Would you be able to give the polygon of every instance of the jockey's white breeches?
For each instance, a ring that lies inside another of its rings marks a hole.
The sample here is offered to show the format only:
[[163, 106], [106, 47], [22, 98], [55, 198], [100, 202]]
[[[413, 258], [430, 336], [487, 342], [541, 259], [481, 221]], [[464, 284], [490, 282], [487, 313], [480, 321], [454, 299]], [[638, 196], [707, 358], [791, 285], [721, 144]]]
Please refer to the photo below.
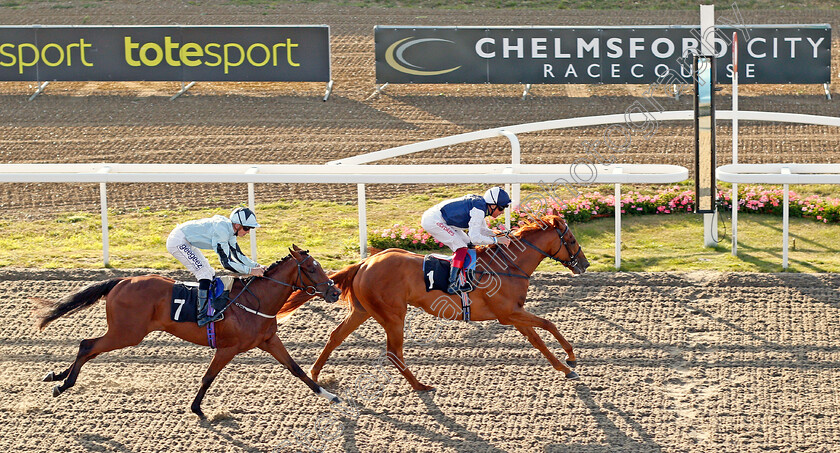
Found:
[[166, 246], [167, 250], [186, 267], [189, 271], [193, 273], [198, 280], [205, 279], [212, 279], [215, 273], [207, 260], [200, 250], [190, 244], [186, 239], [185, 235], [178, 229], [174, 229], [167, 238]]
[[421, 219], [421, 225], [424, 230], [440, 242], [447, 246], [454, 251], [460, 248], [467, 247], [470, 242], [470, 237], [461, 229], [446, 224], [439, 209], [429, 209], [423, 215]]

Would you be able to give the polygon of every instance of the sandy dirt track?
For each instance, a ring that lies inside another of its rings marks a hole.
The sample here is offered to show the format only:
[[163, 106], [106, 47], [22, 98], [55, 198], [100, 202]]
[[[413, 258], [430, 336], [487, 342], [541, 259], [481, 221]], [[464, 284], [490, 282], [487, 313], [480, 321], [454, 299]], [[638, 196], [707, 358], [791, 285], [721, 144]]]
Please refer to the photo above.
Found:
[[[335, 352], [322, 373], [322, 383], [341, 396], [360, 395], [361, 412], [331, 417], [330, 407], [263, 352], [252, 352], [234, 359], [212, 386], [203, 406], [211, 421], [200, 423], [188, 408], [212, 354], [209, 349], [188, 344], [166, 334], [152, 333], [141, 345], [100, 356], [84, 366], [77, 385], [55, 400], [50, 393], [51, 383], [38, 382], [47, 371], [64, 369], [75, 356], [79, 340], [105, 333], [104, 304], [58, 320], [41, 333], [30, 325], [28, 295], [52, 298], [113, 275], [136, 275], [137, 271], [67, 271], [1, 270], [0, 345], [0, 448], [9, 452], [72, 451], [269, 451], [306, 429], [314, 429], [319, 418], [333, 419], [337, 435], [326, 451], [577, 452], [640, 451], [833, 451], [840, 442], [840, 276], [832, 274], [587, 274], [576, 277], [564, 274], [538, 274], [533, 281], [526, 308], [556, 323], [579, 355], [580, 382], [567, 382], [514, 328], [493, 323], [441, 324], [427, 315], [418, 316], [406, 350], [406, 361], [421, 381], [438, 387], [434, 393], [416, 394], [391, 367], [393, 381], [362, 394], [356, 384], [376, 371], [376, 359], [384, 349], [384, 331], [370, 319]], [[345, 309], [316, 298], [281, 327], [279, 335], [295, 359], [306, 369], [313, 363], [331, 330], [343, 317]], [[542, 332], [551, 349], [562, 353], [559, 345]]]

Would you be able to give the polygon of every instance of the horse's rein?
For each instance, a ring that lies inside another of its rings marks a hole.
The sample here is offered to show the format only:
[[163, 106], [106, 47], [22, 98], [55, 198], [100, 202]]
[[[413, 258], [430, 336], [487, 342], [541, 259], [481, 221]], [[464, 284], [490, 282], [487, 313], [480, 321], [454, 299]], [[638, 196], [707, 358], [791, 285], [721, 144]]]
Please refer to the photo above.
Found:
[[[511, 237], [508, 231], [504, 231], [504, 235], [513, 240], [521, 241], [544, 256], [559, 262], [569, 269], [577, 266], [577, 258], [583, 248], [579, 246], [577, 252], [571, 255], [568, 245], [564, 237], [569, 231], [569, 227], [566, 223], [565, 230], [561, 233], [559, 229], [554, 227], [561, 241], [562, 247], [565, 247], [571, 258], [570, 260], [561, 260], [555, 256], [560, 250], [552, 254], [547, 253], [526, 239], [515, 237]], [[491, 272], [497, 275], [524, 278], [530, 280], [530, 275], [519, 266], [504, 253], [498, 253], [498, 247], [493, 250], [494, 255], [502, 257], [504, 261], [517, 268], [523, 275], [508, 273], [503, 273]], [[488, 272], [478, 271], [477, 274], [492, 273]]]
[[577, 252], [572, 254], [564, 237], [569, 231], [569, 227], [566, 223], [565, 230], [561, 233], [559, 229], [555, 227], [554, 228], [560, 238], [561, 246], [565, 248], [567, 252], [570, 256], [570, 260], [561, 260], [555, 256], [560, 250], [552, 254], [547, 253], [529, 241], [523, 238], [518, 238], [519, 240], [543, 255], [562, 264], [569, 269], [576, 267], [578, 263], [578, 257], [583, 248], [579, 244]]
[[[326, 284], [328, 288], [334, 286], [334, 282], [331, 280], [318, 284], [302, 286], [291, 284], [263, 275], [257, 278], [263, 278], [283, 286], [291, 287], [294, 290], [301, 290], [312, 296], [318, 294], [325, 295], [326, 291], [318, 291], [317, 287]], [[268, 318], [274, 318], [274, 315], [268, 315], [245, 306], [236, 301], [246, 290], [257, 299], [259, 306], [259, 297], [254, 294], [248, 287], [255, 280], [251, 278], [244, 284], [243, 288], [231, 302], [235, 305], [249, 313]], [[300, 266], [313, 256], [308, 255], [305, 259], [299, 262], [295, 260], [298, 271], [298, 278], [294, 281], [303, 283], [303, 272]], [[310, 283], [313, 283], [310, 278]]]

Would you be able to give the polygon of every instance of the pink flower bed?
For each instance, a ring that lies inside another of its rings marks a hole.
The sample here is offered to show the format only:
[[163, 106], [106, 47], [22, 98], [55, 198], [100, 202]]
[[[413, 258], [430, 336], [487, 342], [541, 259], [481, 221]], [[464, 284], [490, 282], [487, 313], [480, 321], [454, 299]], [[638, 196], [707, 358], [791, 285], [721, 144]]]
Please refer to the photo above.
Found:
[[[527, 204], [512, 212], [511, 218], [514, 229], [553, 210], [570, 222], [583, 222], [596, 218], [614, 215], [616, 202], [614, 195], [603, 195], [598, 192], [590, 192], [568, 200], [527, 198]], [[662, 215], [693, 212], [694, 191], [672, 186], [658, 191], [653, 195], [630, 191], [623, 195], [619, 205], [623, 215]], [[421, 250], [437, 250], [444, 247], [421, 228], [414, 228], [396, 224], [383, 230], [373, 230], [369, 240], [373, 247], [386, 248], [394, 247]], [[791, 217], [807, 217], [823, 223], [840, 223], [840, 199], [822, 198], [815, 195], [803, 198], [791, 190], [789, 196]], [[748, 212], [782, 215], [783, 189], [765, 189], [761, 186], [739, 186], [738, 204], [740, 212]], [[718, 192], [720, 210], [731, 211], [731, 189]], [[505, 222], [501, 216], [490, 223], [493, 227]]]

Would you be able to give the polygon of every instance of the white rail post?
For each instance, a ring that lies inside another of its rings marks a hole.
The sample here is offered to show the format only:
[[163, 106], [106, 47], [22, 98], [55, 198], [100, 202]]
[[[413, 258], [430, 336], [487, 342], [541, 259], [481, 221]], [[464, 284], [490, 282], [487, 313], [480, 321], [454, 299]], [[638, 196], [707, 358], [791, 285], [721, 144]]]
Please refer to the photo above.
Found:
[[358, 204], [359, 227], [360, 245], [360, 254], [361, 258], [367, 257], [367, 238], [366, 215], [366, 207], [365, 184], [357, 184]]
[[[521, 164], [521, 150], [520, 143], [517, 136], [512, 132], [505, 130], [500, 130], [500, 134], [505, 136], [511, 142], [511, 164], [515, 167]], [[512, 200], [511, 204], [513, 208], [518, 208], [521, 200], [520, 187], [522, 186], [518, 183], [511, 184], [511, 190], [510, 194]]]
[[[101, 220], [102, 228], [103, 261], [104, 267], [109, 267], [109, 263], [110, 259], [109, 254], [109, 237], [107, 204], [106, 183], [102, 182], [100, 185]], [[104, 166], [96, 172], [101, 173], [109, 173], [111, 168], [108, 166]]]
[[[784, 183], [783, 188], [784, 191], [783, 206], [783, 269], [788, 269], [788, 250], [789, 228], [789, 185]], [[786, 175], [792, 174], [789, 167], [783, 167], [781, 170], [781, 174]]]
[[[738, 47], [737, 32], [733, 32], [732, 56], [733, 68], [732, 91], [733, 89], [732, 100], [732, 163], [737, 165], [738, 161], [738, 72]], [[738, 203], [738, 184], [733, 182], [731, 199], [732, 207], [731, 225], [732, 233], [732, 248], [731, 252], [732, 256], [737, 256], [737, 221], [739, 204]]]
[[106, 183], [100, 183], [100, 192], [101, 212], [102, 234], [103, 256], [103, 263], [104, 267], [109, 267], [109, 246], [108, 223], [107, 204], [106, 187]]
[[[616, 270], [620, 270], [621, 264], [621, 208], [622, 210], [621, 201], [621, 184], [617, 183], [615, 185], [615, 200], [614, 204], [615, 224], [615, 266]], [[621, 174], [624, 170], [620, 167], [616, 167], [614, 170], [614, 174]]]
[[[255, 228], [250, 230], [251, 257], [253, 261], [258, 261], [257, 249], [256, 232]], [[248, 204], [252, 212], [256, 212], [255, 207], [255, 187], [254, 183], [248, 183]], [[255, 174], [259, 171], [257, 167], [252, 167], [246, 170], [246, 174]]]
[[[511, 210], [519, 207], [521, 197], [520, 194], [520, 189], [521, 185], [518, 182], [513, 184], [506, 184], [506, 190], [511, 194], [511, 206], [505, 210], [505, 224], [507, 229], [510, 230], [511, 226]], [[514, 169], [521, 163], [521, 150], [520, 143], [517, 136], [512, 132], [505, 130], [499, 130], [500, 134], [505, 136], [511, 142], [511, 164]]]
[[[505, 210], [505, 227], [509, 232], [511, 228], [511, 213], [513, 208], [512, 206], [508, 206]], [[505, 190], [509, 193], [511, 193], [511, 184], [505, 184]]]

